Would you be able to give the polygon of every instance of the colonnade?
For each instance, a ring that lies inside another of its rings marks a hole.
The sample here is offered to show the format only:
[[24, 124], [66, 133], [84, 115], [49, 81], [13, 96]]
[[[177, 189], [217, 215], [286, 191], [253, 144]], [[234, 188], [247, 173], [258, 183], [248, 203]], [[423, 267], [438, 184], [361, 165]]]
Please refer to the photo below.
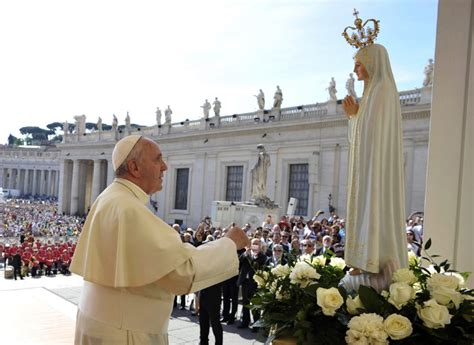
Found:
[[59, 170], [53, 169], [6, 167], [5, 167], [2, 170], [2, 188], [11, 190], [12, 195], [14, 190], [18, 191], [20, 195], [33, 195], [57, 197], [59, 192], [60, 174]]
[[63, 177], [60, 181], [59, 189], [60, 191], [58, 199], [59, 203], [60, 211], [73, 215], [82, 215], [87, 213], [90, 207], [99, 194], [111, 183], [114, 177], [114, 172], [112, 166], [111, 161], [107, 159], [65, 159], [60, 164], [60, 172]]

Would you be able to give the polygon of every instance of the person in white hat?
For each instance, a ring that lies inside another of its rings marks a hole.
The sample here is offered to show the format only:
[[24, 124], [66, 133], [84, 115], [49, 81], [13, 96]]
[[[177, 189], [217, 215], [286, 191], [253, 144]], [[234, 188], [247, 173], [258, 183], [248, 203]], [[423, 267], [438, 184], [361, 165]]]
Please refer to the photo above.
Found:
[[147, 205], [150, 195], [162, 189], [163, 176], [167, 166], [157, 143], [150, 139], [137, 135], [131, 135], [117, 142], [111, 157], [116, 178], [100, 195], [92, 206], [77, 245], [70, 269], [84, 278], [84, 285], [79, 303], [76, 321], [75, 344], [107, 345], [128, 344], [168, 344], [167, 331], [174, 295], [182, 295], [208, 287], [236, 275], [238, 271], [238, 261], [234, 252], [248, 244], [248, 239], [241, 229], [234, 227], [223, 238], [198, 247], [182, 243], [177, 232], [150, 211]]

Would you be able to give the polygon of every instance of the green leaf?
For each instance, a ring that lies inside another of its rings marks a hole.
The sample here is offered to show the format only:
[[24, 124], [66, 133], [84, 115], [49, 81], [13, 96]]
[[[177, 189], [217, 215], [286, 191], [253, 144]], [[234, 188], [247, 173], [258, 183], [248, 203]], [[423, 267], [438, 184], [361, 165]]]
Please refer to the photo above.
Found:
[[360, 285], [358, 293], [361, 300], [365, 308], [369, 313], [371, 312], [379, 314], [381, 313], [384, 306], [384, 302], [379, 298], [383, 298], [376, 292], [376, 290], [371, 287]]
[[424, 250], [428, 250], [431, 246], [432, 242], [431, 239], [432, 238], [428, 239], [424, 247]]

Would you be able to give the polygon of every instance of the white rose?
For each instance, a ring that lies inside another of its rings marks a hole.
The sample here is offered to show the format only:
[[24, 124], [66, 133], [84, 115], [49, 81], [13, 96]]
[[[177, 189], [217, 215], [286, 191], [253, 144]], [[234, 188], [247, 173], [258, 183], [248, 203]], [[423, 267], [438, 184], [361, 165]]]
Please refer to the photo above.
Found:
[[420, 282], [416, 282], [418, 283], [413, 284], [413, 287], [415, 291], [415, 293], [421, 292], [422, 291], [422, 287]]
[[411, 300], [415, 297], [415, 290], [411, 286], [406, 283], [392, 283], [389, 288], [390, 296], [388, 302], [395, 306], [399, 310]]
[[356, 330], [348, 329], [350, 330], [347, 330], [345, 339], [347, 344], [352, 345], [352, 344], [363, 345], [367, 345], [369, 344], [369, 340], [360, 332]]
[[278, 287], [278, 281], [276, 280], [272, 282], [269, 288], [269, 290], [271, 293], [275, 293]]
[[298, 259], [298, 261], [306, 261], [311, 262], [311, 255], [309, 254], [305, 254], [301, 255]]
[[454, 276], [445, 274], [437, 273], [433, 273], [431, 277], [427, 279], [427, 288], [432, 289], [439, 286], [442, 286], [453, 289], [457, 289], [459, 285], [459, 279]]
[[312, 282], [320, 278], [321, 275], [318, 273], [316, 271], [312, 266], [305, 262], [297, 262], [291, 270], [289, 277], [292, 284], [298, 285], [303, 288], [307, 286]]
[[411, 270], [407, 268], [401, 268], [394, 272], [393, 276], [392, 278], [393, 282], [404, 282], [410, 285], [412, 285], [417, 282], [417, 278]]
[[360, 314], [359, 310], [357, 309], [365, 309], [358, 295], [354, 298], [354, 299], [350, 296], [349, 295], [346, 301], [346, 304], [348, 312], [352, 315], [356, 315]]
[[283, 278], [287, 277], [289, 275], [291, 270], [289, 266], [287, 265], [282, 265], [280, 264], [271, 270], [271, 272], [272, 274], [278, 277]]
[[312, 263], [313, 265], [324, 266], [326, 265], [326, 257], [322, 255], [320, 255], [313, 258]]
[[277, 289], [277, 290], [275, 294], [275, 298], [278, 300], [286, 300], [290, 298], [290, 293], [288, 291], [284, 291], [281, 286]]
[[385, 319], [384, 323], [384, 327], [385, 331], [391, 339], [396, 340], [400, 340], [405, 338], [411, 335], [413, 331], [412, 325], [410, 320], [406, 317], [398, 314], [391, 314]]
[[346, 264], [344, 260], [344, 259], [337, 257], [332, 257], [330, 260], [330, 266], [336, 267], [342, 270], [345, 268]]
[[336, 312], [342, 305], [344, 301], [342, 296], [337, 288], [332, 287], [328, 289], [322, 288], [318, 288], [316, 292], [317, 296], [317, 303], [322, 309], [324, 315], [329, 316], [334, 316]]
[[465, 288], [466, 286], [466, 282], [463, 276], [460, 274], [456, 272], [446, 272], [445, 275], [450, 275], [456, 277], [458, 280], [458, 287], [461, 288]]
[[453, 302], [457, 310], [459, 306], [463, 300], [463, 295], [457, 291], [453, 289], [442, 286], [437, 286], [437, 287], [430, 289], [431, 295], [431, 297], [435, 299], [439, 304], [447, 306], [451, 301]]
[[419, 264], [419, 259], [415, 253], [411, 251], [409, 251], [408, 254], [408, 262], [410, 266], [417, 265]]
[[[372, 344], [384, 344], [388, 343], [387, 339], [388, 335], [385, 331], [383, 323], [383, 318], [375, 313], [365, 313], [358, 316], [356, 316], [351, 319], [348, 324], [349, 331], [345, 333], [347, 334], [346, 341], [352, 341], [357, 338], [358, 332], [362, 334], [366, 339], [367, 343]], [[354, 344], [359, 344], [356, 342], [351, 342]]]
[[431, 299], [425, 302], [423, 306], [417, 306], [417, 312], [418, 316], [422, 319], [425, 326], [434, 329], [443, 328], [450, 323], [452, 317], [449, 313], [449, 311], [446, 306], [441, 305], [437, 303], [435, 299]]
[[266, 285], [268, 277], [268, 272], [262, 271], [255, 273], [253, 277], [253, 278], [259, 288], [263, 287]]

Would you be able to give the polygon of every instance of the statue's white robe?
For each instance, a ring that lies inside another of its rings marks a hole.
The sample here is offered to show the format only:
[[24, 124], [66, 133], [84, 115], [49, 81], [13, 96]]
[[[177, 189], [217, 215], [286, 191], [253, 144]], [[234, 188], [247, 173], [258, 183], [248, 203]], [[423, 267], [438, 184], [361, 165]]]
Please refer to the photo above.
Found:
[[359, 51], [355, 57], [368, 69], [369, 81], [360, 103], [358, 113], [349, 120], [349, 134], [348, 194], [346, 228], [345, 261], [349, 265], [367, 272], [380, 273], [387, 264], [393, 269], [407, 266], [407, 250], [405, 228], [405, 207], [402, 123], [399, 98], [391, 70], [387, 52], [383, 46], [375, 44]]
[[84, 284], [78, 309], [76, 324], [75, 344], [149, 344], [164, 345], [168, 344], [167, 330], [174, 296], [200, 290], [238, 274], [238, 261], [235, 255], [236, 247], [233, 241], [226, 237], [197, 248], [187, 244], [183, 244], [175, 230], [153, 214], [147, 207], [148, 197], [139, 187], [124, 179], [115, 179], [113, 183], [99, 196], [93, 205], [87, 218], [71, 264], [71, 271], [84, 277]]

